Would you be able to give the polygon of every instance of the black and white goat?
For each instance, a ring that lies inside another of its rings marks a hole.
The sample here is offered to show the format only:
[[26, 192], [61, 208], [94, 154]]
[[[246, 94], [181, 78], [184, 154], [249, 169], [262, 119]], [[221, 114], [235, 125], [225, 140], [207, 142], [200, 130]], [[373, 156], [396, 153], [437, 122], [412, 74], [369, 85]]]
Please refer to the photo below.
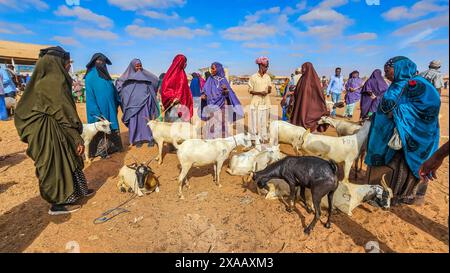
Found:
[[332, 212], [333, 196], [338, 186], [337, 172], [338, 168], [334, 161], [328, 161], [315, 157], [287, 157], [282, 160], [270, 165], [263, 171], [252, 173], [250, 177], [256, 182], [258, 188], [270, 190], [267, 183], [273, 179], [283, 179], [289, 184], [290, 192], [290, 196], [288, 212], [293, 212], [295, 206], [296, 194], [296, 187], [300, 187], [300, 193], [308, 213], [313, 212], [306, 202], [305, 193], [306, 188], [311, 189], [315, 215], [313, 220], [308, 227], [304, 229], [305, 234], [310, 234], [321, 215], [320, 203], [323, 197], [327, 195], [329, 204], [328, 214], [328, 220], [324, 227], [331, 228], [331, 216]]
[[146, 193], [159, 192], [159, 181], [149, 166], [152, 160], [145, 163], [138, 164], [136, 159], [133, 164], [124, 166], [119, 173], [119, 181], [117, 185], [118, 189], [122, 192], [132, 192], [136, 194], [141, 197]]

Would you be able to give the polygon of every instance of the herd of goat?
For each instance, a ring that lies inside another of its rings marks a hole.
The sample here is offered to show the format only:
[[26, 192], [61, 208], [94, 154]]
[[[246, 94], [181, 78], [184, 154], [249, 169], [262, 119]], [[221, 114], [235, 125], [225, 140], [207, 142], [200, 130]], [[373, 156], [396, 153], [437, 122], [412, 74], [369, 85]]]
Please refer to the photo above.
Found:
[[[313, 212], [306, 200], [305, 190], [309, 189], [315, 214], [314, 221], [303, 231], [308, 235], [320, 217], [322, 199], [327, 196], [329, 217], [325, 225], [328, 229], [331, 225], [330, 217], [333, 206], [333, 197], [336, 192], [348, 191], [342, 196], [355, 194], [343, 204], [349, 211], [363, 202], [369, 200], [368, 195], [383, 197], [381, 208], [389, 208], [392, 192], [383, 180], [382, 187], [378, 186], [363, 185], [356, 189], [357, 185], [348, 182], [352, 165], [356, 162], [356, 172], [365, 152], [365, 148], [371, 124], [369, 120], [357, 124], [324, 116], [319, 123], [332, 125], [338, 133], [338, 137], [326, 136], [312, 133], [308, 130], [283, 121], [273, 121], [270, 125], [270, 138], [269, 145], [263, 145], [256, 139], [254, 148], [251, 136], [247, 134], [239, 134], [228, 138], [204, 140], [199, 137], [197, 130], [192, 124], [183, 122], [167, 123], [153, 120], [148, 123], [158, 149], [157, 163], [163, 164], [163, 144], [171, 144], [176, 150], [181, 169], [178, 181], [178, 197], [184, 200], [183, 187], [189, 187], [188, 174], [191, 168], [214, 165], [213, 179], [217, 186], [221, 187], [220, 176], [223, 165], [233, 151], [242, 146], [250, 151], [233, 155], [226, 170], [230, 175], [243, 176], [247, 183], [254, 182], [258, 191], [265, 190], [267, 199], [281, 198], [287, 195], [289, 199], [288, 212], [293, 210], [297, 196], [297, 188], [309, 214]], [[123, 167], [119, 174], [118, 188], [123, 192], [132, 192], [140, 196], [152, 192], [159, 192], [159, 182], [149, 166], [151, 161], [139, 164], [133, 156], [135, 163]], [[83, 138], [87, 147], [97, 132], [110, 133], [110, 122], [101, 117], [95, 124], [84, 125]], [[288, 156], [280, 151], [279, 143], [291, 145], [297, 153], [296, 157]], [[272, 181], [275, 179], [282, 180], [288, 184], [287, 193], [281, 193]], [[338, 164], [344, 164], [344, 180], [338, 184]], [[89, 163], [88, 151], [86, 148], [86, 159]], [[362, 188], [364, 193], [358, 195]]]

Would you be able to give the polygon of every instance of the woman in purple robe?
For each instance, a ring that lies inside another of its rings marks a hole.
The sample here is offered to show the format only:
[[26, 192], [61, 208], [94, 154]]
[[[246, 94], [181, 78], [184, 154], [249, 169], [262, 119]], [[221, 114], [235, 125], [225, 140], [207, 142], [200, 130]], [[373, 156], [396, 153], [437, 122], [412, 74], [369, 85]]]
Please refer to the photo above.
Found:
[[361, 91], [361, 101], [360, 105], [361, 109], [361, 115], [360, 120], [365, 119], [371, 117], [373, 113], [376, 113], [378, 108], [379, 104], [388, 88], [389, 87], [384, 78], [380, 69], [376, 69], [372, 74], [363, 87]]
[[202, 99], [201, 116], [203, 120], [207, 121], [206, 128], [206, 138], [210, 139], [213, 138], [228, 137], [228, 122], [236, 121], [243, 118], [244, 116], [243, 110], [240, 102], [225, 76], [225, 72], [222, 64], [216, 62], [211, 65], [211, 75], [206, 82], [203, 88], [201, 97]]
[[353, 71], [350, 75], [348, 80], [345, 86], [346, 92], [345, 100], [346, 102], [346, 107], [344, 117], [351, 119], [353, 118], [353, 114], [356, 103], [360, 101], [361, 97], [361, 90], [363, 86], [364, 82], [363, 81], [359, 76], [359, 72], [357, 71]]
[[123, 113], [122, 121], [129, 129], [129, 138], [130, 144], [139, 148], [142, 147], [143, 143], [148, 143], [149, 148], [154, 145], [151, 129], [147, 125], [148, 120], [157, 118], [159, 114], [157, 105], [156, 92], [159, 80], [155, 75], [143, 69], [141, 61], [137, 59], [134, 59], [120, 78], [116, 81], [116, 87], [119, 93], [121, 100], [121, 105]]

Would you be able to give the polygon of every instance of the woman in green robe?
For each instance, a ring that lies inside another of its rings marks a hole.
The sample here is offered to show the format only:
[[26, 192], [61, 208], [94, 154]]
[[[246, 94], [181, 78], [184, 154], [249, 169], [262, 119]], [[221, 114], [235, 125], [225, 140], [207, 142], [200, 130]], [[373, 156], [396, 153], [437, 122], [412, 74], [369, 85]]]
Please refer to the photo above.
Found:
[[35, 161], [36, 173], [39, 180], [39, 187], [42, 198], [52, 205], [49, 211], [50, 216], [71, 213], [81, 208], [75, 204], [80, 198], [92, 195], [95, 191], [87, 189], [87, 183], [83, 171], [84, 166], [82, 155], [84, 151], [84, 143], [81, 137], [83, 126], [77, 113], [75, 103], [72, 97], [72, 80], [68, 72], [70, 68], [70, 54], [59, 47], [53, 47], [42, 50], [30, 81], [22, 97], [17, 106], [15, 114], [15, 125], [22, 141], [28, 144], [27, 155]]

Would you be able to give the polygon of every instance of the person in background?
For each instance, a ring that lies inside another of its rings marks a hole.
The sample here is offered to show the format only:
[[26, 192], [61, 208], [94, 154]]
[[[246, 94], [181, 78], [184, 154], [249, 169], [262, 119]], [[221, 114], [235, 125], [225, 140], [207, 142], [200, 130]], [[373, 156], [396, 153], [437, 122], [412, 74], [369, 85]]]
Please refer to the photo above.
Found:
[[[331, 96], [333, 104], [337, 104], [341, 99], [341, 95], [344, 90], [344, 79], [342, 75], [341, 74], [342, 69], [338, 67], [335, 71], [335, 75], [331, 76], [329, 84], [327, 88], [327, 97]], [[332, 117], [336, 117], [336, 106], [334, 106], [331, 115]]]
[[13, 71], [12, 73], [9, 68], [5, 68], [7, 69], [0, 69], [0, 71], [2, 75], [3, 80], [2, 80], [4, 91], [5, 97], [15, 97], [16, 95], [17, 87], [15, 83], [14, 82], [15, 75]]
[[28, 84], [30, 80], [30, 75], [28, 74], [26, 74], [25, 79], [25, 83]]
[[326, 96], [328, 85], [328, 81], [326, 77], [327, 76], [322, 76], [321, 82], [322, 86], [322, 89], [325, 96]]
[[182, 121], [189, 122], [193, 116], [193, 100], [185, 70], [187, 66], [187, 58], [183, 55], [179, 53], [174, 59], [163, 80], [162, 84], [161, 97], [164, 108], [166, 112], [165, 115], [165, 121], [170, 122]]
[[69, 214], [78, 210], [82, 207], [76, 204], [83, 198], [94, 194], [94, 190], [88, 189], [87, 181], [83, 172], [84, 164], [83, 158], [84, 148], [84, 142], [81, 136], [83, 129], [83, 125], [77, 113], [76, 107], [71, 95], [72, 80], [68, 72], [70, 68], [70, 54], [60, 47], [53, 47], [41, 50], [32, 78], [27, 86], [23, 96], [17, 106], [14, 120], [16, 128], [21, 140], [28, 145], [26, 153], [34, 161], [36, 169], [36, 175], [39, 181], [40, 196], [52, 205], [48, 214], [53, 215]]
[[382, 166], [388, 166], [394, 171], [390, 185], [394, 195], [392, 202], [393, 206], [403, 203], [420, 205], [424, 203], [427, 187], [427, 183], [420, 183], [420, 167], [438, 148], [440, 139], [439, 116], [441, 104], [439, 93], [425, 78], [416, 75], [417, 68], [416, 64], [406, 57], [400, 56], [390, 59], [385, 65], [386, 78], [392, 82], [382, 100], [377, 112], [372, 119], [372, 124], [369, 136], [367, 148], [366, 164], [376, 170], [383, 170]]
[[420, 168], [419, 173], [422, 179], [426, 182], [430, 180], [438, 179], [437, 178], [437, 176], [436, 171], [440, 168], [443, 163], [444, 159], [449, 156], [449, 142], [447, 142], [440, 148], [424, 163], [422, 165]]
[[318, 125], [318, 121], [324, 116], [328, 116], [329, 115], [324, 94], [323, 95], [320, 79], [315, 70], [312, 63], [307, 62], [302, 65], [302, 73], [303, 75], [297, 85], [293, 99], [291, 103], [293, 106], [293, 111], [291, 117], [291, 122], [293, 125], [300, 126], [306, 129], [310, 129], [312, 133], [316, 131], [323, 132], [329, 127], [326, 125]]
[[4, 89], [3, 84], [3, 76], [2, 69], [0, 66], [0, 120], [2, 121], [6, 121], [9, 119], [8, 116], [8, 112], [6, 108], [5, 97]]
[[251, 118], [250, 133], [254, 139], [258, 135], [262, 141], [268, 140], [268, 127], [270, 123], [270, 115], [271, 103], [269, 95], [272, 92], [273, 86], [271, 78], [268, 74], [269, 60], [267, 57], [260, 57], [255, 61], [259, 68], [257, 73], [256, 73], [251, 76], [248, 84], [249, 88], [249, 92], [252, 96], [250, 104]]
[[222, 63], [214, 62], [211, 66], [211, 77], [209, 77], [203, 88], [201, 99], [205, 102], [201, 110], [201, 116], [203, 120], [207, 121], [207, 125], [205, 127], [207, 131], [204, 135], [207, 139], [224, 138], [229, 137], [229, 123], [244, 118], [244, 113], [240, 102], [225, 76], [225, 72]]
[[443, 77], [442, 73], [438, 70], [441, 68], [441, 61], [437, 60], [433, 60], [429, 65], [429, 69], [428, 70], [421, 73], [420, 72], [420, 76], [424, 77], [426, 79], [438, 90], [439, 94], [441, 94], [443, 86], [444, 86]]
[[210, 71], [206, 71], [205, 74], [205, 79], [206, 81], [210, 78], [208, 77], [211, 77], [211, 72]]
[[199, 73], [194, 72], [193, 74], [192, 72], [192, 79], [190, 84], [190, 88], [192, 95], [194, 103], [194, 109], [199, 109], [201, 101], [201, 97], [204, 84], [204, 82], [202, 85], [202, 79]]
[[358, 71], [354, 71], [349, 75], [349, 79], [345, 85], [346, 93], [345, 99], [346, 103], [346, 107], [344, 117], [347, 117], [348, 119], [352, 119], [353, 117], [354, 110], [356, 103], [360, 101], [361, 97], [361, 90], [364, 84], [363, 80], [359, 77], [359, 73]]
[[291, 79], [286, 79], [286, 85], [284, 90], [283, 97], [280, 104], [281, 104], [282, 108], [282, 120], [285, 121], [290, 121], [290, 118], [292, 113], [293, 107], [291, 103], [292, 97], [294, 95], [296, 86], [294, 83], [293, 75], [292, 73]]
[[380, 69], [376, 69], [369, 78], [364, 85], [361, 91], [361, 100], [360, 105], [361, 111], [360, 120], [364, 120], [371, 117], [377, 110], [380, 102], [388, 88], [389, 87], [384, 78]]
[[293, 79], [294, 81], [294, 85], [297, 85], [299, 81], [302, 76], [302, 68], [300, 67], [295, 70]]
[[116, 82], [116, 87], [119, 94], [123, 113], [122, 121], [129, 128], [129, 141], [131, 145], [141, 148], [144, 143], [148, 143], [148, 147], [154, 147], [154, 142], [151, 130], [147, 125], [148, 121], [156, 118], [159, 116], [156, 92], [159, 80], [157, 76], [143, 68], [142, 62], [138, 59], [133, 59], [126, 70]]
[[85, 76], [86, 98], [86, 103], [87, 119], [89, 124], [99, 121], [99, 118], [104, 118], [111, 122], [111, 134], [99, 133], [95, 136], [90, 145], [89, 150], [89, 157], [93, 158], [99, 156], [104, 159], [111, 154], [118, 152], [122, 152], [123, 148], [120, 134], [118, 118], [118, 109], [120, 105], [120, 99], [111, 77], [106, 66], [112, 64], [110, 60], [102, 53], [95, 53], [87, 65], [87, 71]]

